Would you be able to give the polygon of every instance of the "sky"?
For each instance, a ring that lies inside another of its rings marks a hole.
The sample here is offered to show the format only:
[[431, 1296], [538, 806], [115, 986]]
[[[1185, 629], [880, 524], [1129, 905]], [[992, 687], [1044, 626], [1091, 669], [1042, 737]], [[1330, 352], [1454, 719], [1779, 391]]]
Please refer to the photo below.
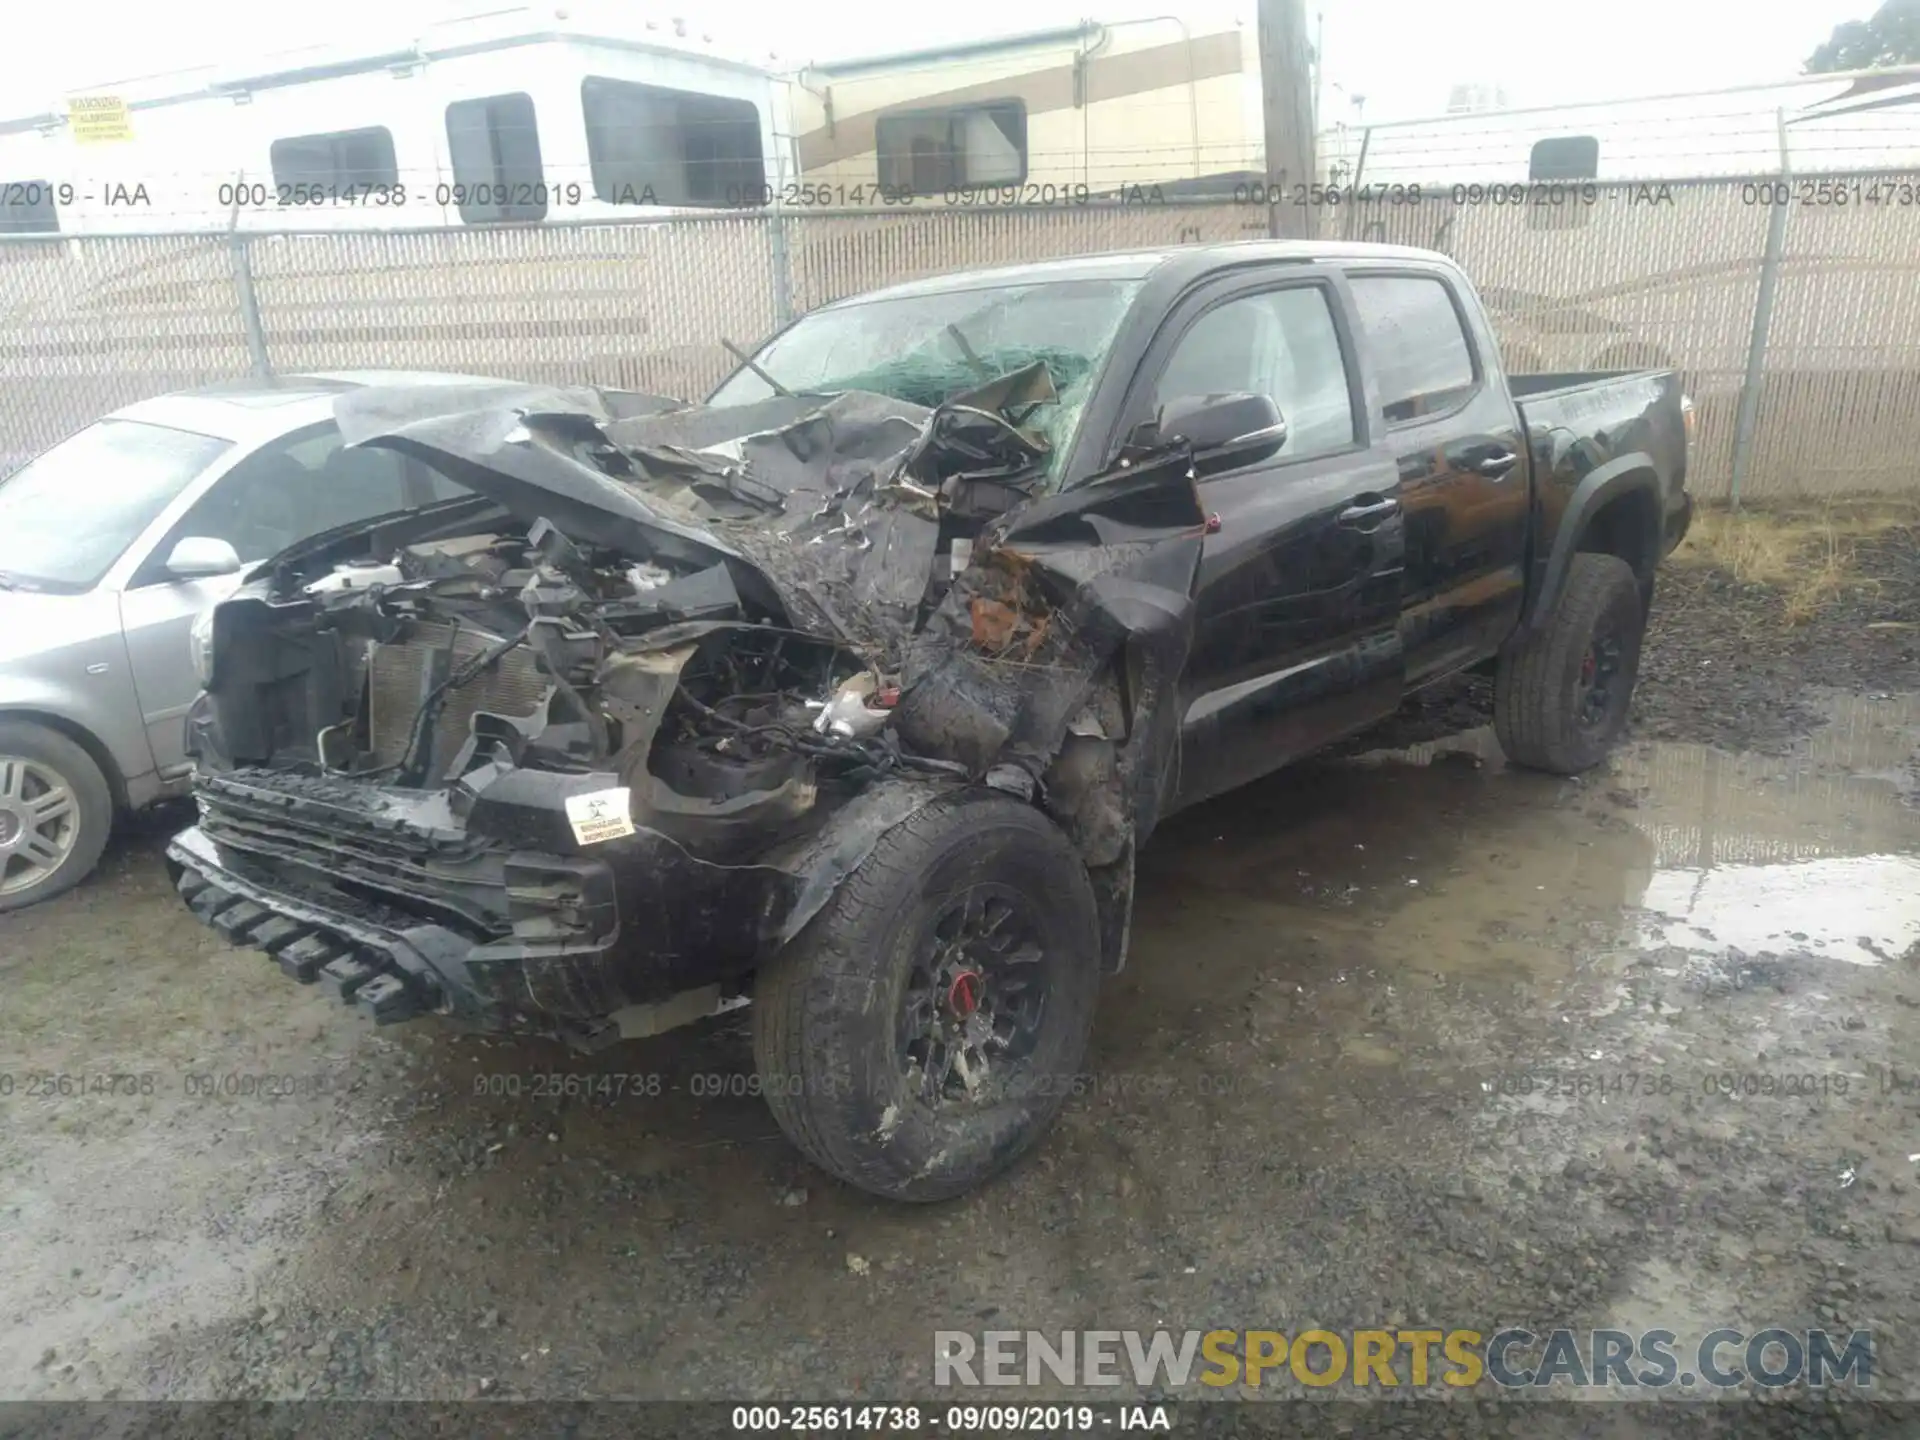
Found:
[[[1471, 7], [1431, 0], [1307, 0], [1309, 23], [1323, 34], [1322, 124], [1363, 117], [1377, 122], [1441, 113], [1453, 85], [1498, 84], [1514, 107], [1763, 83], [1792, 76], [1837, 22], [1869, 16], [1880, 0], [1806, 0], [1771, 11], [1746, 0], [1587, 0], [1477, 0]], [[257, 0], [175, 0], [174, 4], [119, 8], [104, 25], [100, 9], [78, 5], [23, 5], [9, 16], [8, 90], [19, 92], [33, 76], [38, 93], [2, 107], [9, 113], [59, 105], [63, 94], [158, 71], [212, 64], [246, 64], [278, 51], [319, 44], [386, 49], [444, 13], [507, 9], [513, 0], [329, 0], [321, 6], [277, 5]], [[780, 0], [633, 0], [628, 13], [641, 17], [686, 14], [737, 53], [764, 61], [771, 47], [779, 69], [805, 61], [936, 45], [949, 40], [1177, 11], [1184, 19], [1253, 13], [1253, 4], [1069, 0], [972, 0], [964, 7]], [[1364, 111], [1354, 111], [1353, 95], [1365, 96]]]

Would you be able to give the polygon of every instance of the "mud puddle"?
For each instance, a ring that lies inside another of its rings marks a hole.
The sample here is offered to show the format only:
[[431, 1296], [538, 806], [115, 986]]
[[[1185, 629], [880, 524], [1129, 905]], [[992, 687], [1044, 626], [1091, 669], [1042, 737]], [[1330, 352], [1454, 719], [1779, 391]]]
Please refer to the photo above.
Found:
[[[1172, 820], [1145, 855], [1132, 961], [1106, 988], [1082, 1092], [1035, 1157], [978, 1194], [931, 1210], [890, 1207], [834, 1184], [798, 1161], [758, 1100], [740, 1017], [583, 1059], [551, 1046], [473, 1040], [431, 1022], [379, 1033], [200, 930], [165, 890], [153, 846], [125, 851], [104, 881], [0, 924], [8, 1072], [153, 1073], [157, 1093], [0, 1099], [0, 1392], [7, 1395], [828, 1397], [926, 1395], [935, 1329], [1562, 1324], [1869, 1324], [1885, 1335], [1885, 1383], [1905, 1385], [1920, 1301], [1920, 1092], [1900, 1088], [1920, 1041], [1920, 815], [1895, 782], [1914, 752], [1915, 702], [1835, 695], [1814, 742], [1783, 758], [1645, 742], [1577, 783], [1507, 770], [1487, 735], [1295, 771]], [[286, 1093], [188, 1097], [188, 1075], [294, 1076]]]

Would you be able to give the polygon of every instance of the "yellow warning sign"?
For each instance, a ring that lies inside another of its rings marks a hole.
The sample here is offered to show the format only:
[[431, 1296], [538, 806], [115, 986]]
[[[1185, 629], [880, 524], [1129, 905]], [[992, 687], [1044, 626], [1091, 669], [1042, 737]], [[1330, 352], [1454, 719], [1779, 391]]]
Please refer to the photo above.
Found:
[[68, 102], [68, 118], [76, 143], [128, 142], [132, 137], [129, 114], [124, 98], [117, 96], [71, 97]]

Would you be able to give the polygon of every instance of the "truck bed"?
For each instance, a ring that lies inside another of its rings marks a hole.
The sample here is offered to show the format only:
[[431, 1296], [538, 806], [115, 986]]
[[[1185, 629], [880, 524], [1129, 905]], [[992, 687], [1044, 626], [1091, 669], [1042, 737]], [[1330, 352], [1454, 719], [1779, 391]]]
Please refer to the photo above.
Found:
[[[1652, 564], [1679, 542], [1690, 524], [1691, 503], [1686, 491], [1687, 445], [1685, 405], [1679, 374], [1671, 370], [1645, 370], [1509, 374], [1508, 382], [1527, 433], [1542, 534], [1556, 534], [1581, 491], [1603, 480], [1606, 469], [1637, 454], [1645, 456], [1659, 476], [1658, 554], [1638, 557], [1637, 569], [1650, 578]], [[1535, 581], [1552, 590], [1546, 555], [1535, 551]]]
[[1654, 369], [1633, 370], [1508, 373], [1509, 390], [1516, 400], [1534, 399], [1567, 391], [1587, 389], [1602, 383], [1636, 377], [1665, 375], [1673, 372]]

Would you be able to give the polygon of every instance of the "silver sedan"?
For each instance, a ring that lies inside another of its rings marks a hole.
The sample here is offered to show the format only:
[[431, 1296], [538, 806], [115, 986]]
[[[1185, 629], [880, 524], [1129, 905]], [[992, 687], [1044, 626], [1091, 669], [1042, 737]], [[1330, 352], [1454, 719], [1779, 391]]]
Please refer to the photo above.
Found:
[[227, 382], [129, 405], [59, 443], [0, 481], [0, 912], [48, 898], [78, 883], [97, 863], [116, 817], [186, 790], [192, 769], [184, 750], [184, 717], [201, 687], [190, 652], [190, 629], [202, 611], [232, 591], [246, 566], [331, 527], [460, 495], [454, 483], [391, 450], [344, 448], [333, 419], [334, 396], [370, 384], [467, 382], [468, 376], [366, 371]]

